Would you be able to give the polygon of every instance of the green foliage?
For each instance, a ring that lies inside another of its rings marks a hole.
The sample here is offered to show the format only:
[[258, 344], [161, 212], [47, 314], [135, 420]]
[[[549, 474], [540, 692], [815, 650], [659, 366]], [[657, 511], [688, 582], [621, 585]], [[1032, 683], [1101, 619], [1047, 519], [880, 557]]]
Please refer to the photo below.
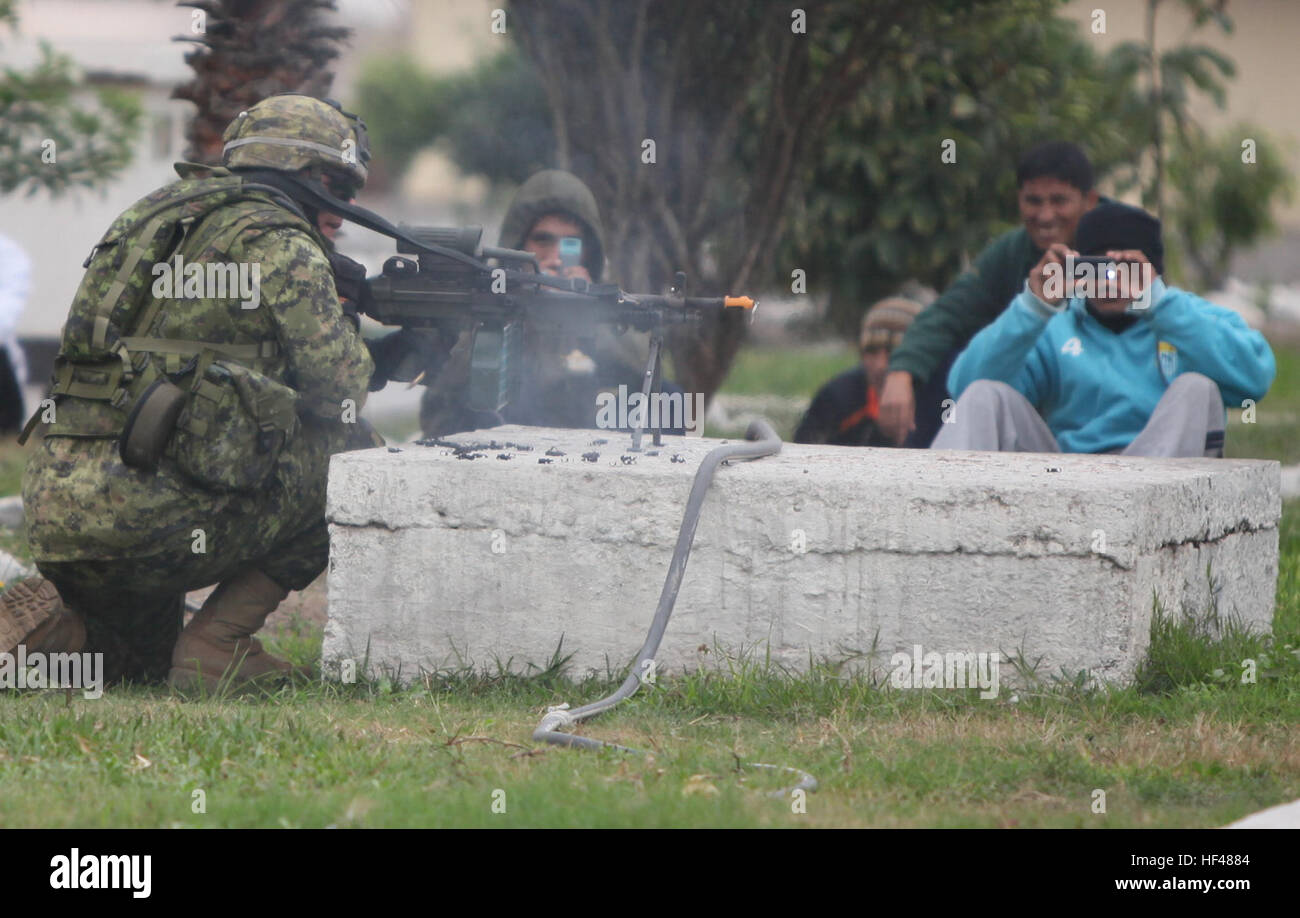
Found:
[[373, 58], [364, 65], [359, 85], [359, 110], [364, 113], [375, 149], [389, 170], [398, 175], [421, 149], [439, 141], [466, 174], [480, 174], [495, 182], [520, 183], [533, 172], [553, 163], [555, 143], [543, 88], [527, 59], [517, 53], [505, 52], [480, 61], [472, 70], [439, 78], [425, 73], [409, 56]]
[[855, 366], [859, 359], [856, 347], [838, 341], [830, 344], [747, 347], [739, 353], [726, 382], [719, 392], [740, 395], [780, 395], [810, 400], [814, 393], [831, 377]]
[[[1118, 195], [1140, 185], [1146, 206], [1159, 208], [1165, 182], [1179, 191], [1170, 210], [1172, 275], [1177, 276], [1183, 254], [1200, 287], [1218, 285], [1234, 250], [1270, 232], [1272, 201], [1289, 193], [1289, 179], [1273, 144], [1258, 130], [1239, 128], [1230, 150], [1228, 134], [1206, 141], [1187, 112], [1192, 95], [1200, 91], [1222, 106], [1233, 61], [1205, 45], [1183, 44], [1156, 56], [1150, 42], [1126, 42], [1099, 56], [1074, 22], [1058, 17], [1056, 0], [1008, 0], [971, 16], [933, 11], [908, 39], [895, 69], [882, 71], [833, 126], [820, 159], [805, 177], [806, 204], [793, 218], [770, 280], [785, 285], [791, 264], [806, 269], [811, 287], [829, 295], [829, 319], [838, 330], [847, 331], [868, 304], [913, 277], [942, 290], [970, 257], [1000, 232], [1016, 225], [1014, 176], [1008, 167], [1029, 146], [1048, 139], [1072, 139], [1088, 151], [1097, 173]], [[1185, 0], [1198, 26], [1212, 21], [1228, 32], [1232, 27], [1220, 4]], [[1256, 138], [1258, 162], [1249, 173], [1242, 171], [1240, 139]], [[940, 162], [941, 144], [955, 140], [956, 163]]]
[[[1109, 189], [1120, 195], [1139, 185], [1148, 207], [1169, 195], [1171, 275], [1185, 263], [1198, 287], [1213, 286], [1234, 250], [1271, 230], [1270, 205], [1290, 187], [1274, 143], [1255, 129], [1238, 129], [1258, 141], [1258, 163], [1248, 172], [1230, 157], [1226, 136], [1205, 140], [1187, 112], [1197, 92], [1221, 104], [1235, 64], [1204, 44], [1182, 44], [1157, 55], [1152, 51], [1158, 2], [1150, 6], [1150, 40], [1122, 43], [1103, 56], [1074, 21], [1059, 15], [1064, 0], [993, 0], [978, 4], [943, 3], [878, 14], [894, 24], [874, 46], [864, 87], [837, 106], [816, 140], [800, 134], [793, 148], [798, 190], [784, 201], [775, 257], [757, 260], [758, 279], [786, 289], [793, 265], [804, 269], [813, 291], [829, 296], [831, 324], [847, 332], [866, 305], [912, 278], [941, 289], [997, 234], [1018, 224], [1012, 163], [1026, 148], [1047, 139], [1070, 139], [1085, 147]], [[737, 101], [725, 93], [724, 65], [689, 53], [690, 74], [671, 68], [672, 87], [650, 76], [679, 49], [650, 28], [643, 36], [643, 89], [612, 88], [628, 75], [601, 57], [604, 45], [579, 42], [594, 15], [609, 15], [615, 49], [636, 38], [628, 11], [572, 2], [572, 15], [555, 20], [573, 33], [573, 47], [555, 42], [509, 50], [464, 74], [434, 79], [404, 58], [373, 61], [362, 78], [362, 109], [373, 125], [378, 149], [400, 167], [422, 146], [443, 143], [462, 170], [511, 184], [553, 161], [558, 145], [544, 77], [531, 59], [543, 46], [563, 55], [544, 58], [566, 119], [562, 147], [601, 200], [626, 280], [674, 266], [707, 280], [706, 262], [723, 268], [742, 261], [772, 209], [750, 186], [773, 169], [775, 86], [757, 79]], [[626, 156], [627, 182], [599, 173], [611, 160], [600, 143], [657, 136], [662, 160], [697, 162], [703, 182], [663, 185], [663, 200], [635, 199], [639, 162]], [[804, 81], [823, 70], [866, 15], [860, 8], [829, 3], [808, 21], [820, 29]], [[750, 30], [766, 27], [768, 13], [754, 5], [693, 16], [689, 40], [723, 47], [717, 20], [735, 15]], [[1183, 0], [1196, 25], [1233, 29], [1221, 3]], [[644, 108], [645, 127], [615, 131], [592, 113], [612, 111], [623, 117], [627, 108]], [[555, 62], [576, 56], [606, 69], [582, 70], [584, 105], [574, 102], [571, 74]], [[956, 163], [941, 162], [943, 143], [955, 141]], [[710, 155], [717, 143], [727, 147], [729, 156]], [[809, 157], [798, 153], [804, 143], [817, 151]], [[660, 108], [674, 118], [659, 124]], [[607, 74], [597, 87], [592, 72]]]
[[[108, 88], [97, 91], [97, 103], [90, 106], [82, 96], [84, 88], [76, 75], [72, 61], [43, 43], [41, 59], [33, 69], [25, 72], [6, 67], [0, 77], [0, 195], [25, 188], [29, 195], [43, 189], [56, 196], [74, 187], [96, 187], [113, 178], [130, 163], [134, 143], [139, 133], [141, 108], [137, 99], [124, 92]], [[0, 22], [14, 27], [17, 21], [10, 2], [0, 3]]]
[[[1127, 98], [1123, 109], [1117, 114], [1133, 137], [1141, 141], [1146, 168], [1142, 185], [1142, 204], [1163, 219], [1169, 148], [1172, 144], [1190, 145], [1197, 128], [1187, 109], [1194, 90], [1206, 94], [1222, 109], [1226, 99], [1225, 80], [1235, 76], [1236, 68], [1230, 59], [1208, 46], [1187, 44], [1175, 46], [1161, 54], [1156, 53], [1157, 14], [1162, 0], [1147, 0], [1146, 35], [1144, 41], [1123, 43], [1112, 52], [1116, 73], [1143, 82], [1144, 89]], [[1199, 28], [1212, 20], [1224, 33], [1231, 33], [1234, 24], [1226, 14], [1224, 0], [1183, 0], [1183, 4], [1193, 16], [1194, 28]]]
[[357, 109], [365, 119], [376, 162], [382, 161], [384, 168], [394, 175], [400, 175], [417, 152], [430, 143], [439, 121], [441, 102], [435, 91], [436, 80], [425, 72], [407, 55], [396, 56], [384, 55], [370, 58], [363, 64], [359, 79]]
[[[1294, 183], [1275, 140], [1258, 125], [1242, 124], [1210, 136], [1199, 130], [1188, 131], [1186, 139], [1172, 150], [1166, 164], [1170, 187], [1178, 190], [1165, 212], [1166, 245], [1177, 253], [1184, 283], [1196, 290], [1213, 290], [1224, 284], [1233, 252], [1277, 231], [1272, 212], [1275, 202], [1291, 200]], [[1252, 141], [1253, 151], [1242, 147], [1246, 140]]]
[[1269, 637], [1254, 632], [1232, 617], [1221, 614], [1214, 603], [1202, 613], [1186, 611], [1180, 616], [1168, 612], [1156, 601], [1151, 622], [1149, 651], [1137, 674], [1136, 687], [1142, 693], [1169, 693], [1181, 687], [1217, 682], [1232, 683], [1224, 677], [1230, 669], [1239, 676], [1244, 660], [1268, 659]]
[[[1300, 412], [1300, 351], [1293, 345], [1275, 340], [1271, 342], [1277, 365], [1277, 374], [1268, 395], [1259, 403], [1253, 423], [1242, 423], [1243, 413], [1237, 406], [1228, 411], [1229, 423], [1225, 446], [1225, 457], [1275, 460], [1285, 465], [1300, 462], [1300, 425], [1295, 424]], [[1300, 520], [1300, 511], [1294, 515]], [[1284, 511], [1284, 521], [1289, 517]]]
[[[997, 233], [1016, 225], [1014, 162], [1029, 146], [1051, 139], [1070, 139], [1087, 149], [1099, 175], [1113, 173], [1129, 182], [1140, 145], [1116, 113], [1132, 103], [1133, 77], [1111, 59], [1099, 57], [1074, 23], [1057, 16], [1058, 0], [1010, 0], [975, 14], [933, 13], [906, 36], [907, 49], [892, 68], [884, 68], [833, 124], [818, 162], [805, 177], [806, 203], [794, 216], [772, 280], [787, 282], [790, 265], [806, 269], [811, 287], [830, 294], [830, 318], [841, 330], [850, 328], [867, 305], [913, 277], [941, 290], [958, 273], [964, 258], [982, 249]], [[941, 162], [944, 141], [955, 141], [956, 162]]]
[[[1193, 23], [1197, 28], [1212, 20], [1226, 32], [1230, 34], [1234, 28], [1232, 20], [1227, 14], [1228, 0], [1181, 0], [1182, 4], [1193, 16]], [[1152, 0], [1158, 4], [1162, 0]]]
[[516, 53], [507, 52], [485, 60], [468, 73], [447, 78], [438, 84], [448, 103], [439, 122], [444, 125], [445, 137], [454, 159], [468, 173], [478, 173], [495, 182], [521, 183], [534, 172], [554, 163], [555, 142], [542, 84], [526, 58]]

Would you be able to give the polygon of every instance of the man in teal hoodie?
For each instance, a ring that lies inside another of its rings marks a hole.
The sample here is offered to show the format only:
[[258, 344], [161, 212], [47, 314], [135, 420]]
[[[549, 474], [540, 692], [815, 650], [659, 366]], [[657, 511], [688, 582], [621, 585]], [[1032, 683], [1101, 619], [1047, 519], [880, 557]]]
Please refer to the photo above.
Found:
[[[1075, 249], [1053, 243], [1030, 271], [1024, 289], [993, 323], [974, 337], [948, 374], [948, 387], [957, 400], [931, 448], [1043, 452], [1096, 453], [1173, 457], [1221, 457], [1228, 407], [1243, 407], [1246, 400], [1259, 401], [1268, 391], [1277, 370], [1269, 343], [1235, 313], [1161, 281], [1163, 252], [1159, 220], [1136, 208], [1108, 201], [1087, 212], [1078, 223]], [[1108, 264], [1094, 267], [1073, 262], [1078, 253], [1108, 258]], [[1084, 270], [1082, 286], [1074, 286], [1075, 270]]]

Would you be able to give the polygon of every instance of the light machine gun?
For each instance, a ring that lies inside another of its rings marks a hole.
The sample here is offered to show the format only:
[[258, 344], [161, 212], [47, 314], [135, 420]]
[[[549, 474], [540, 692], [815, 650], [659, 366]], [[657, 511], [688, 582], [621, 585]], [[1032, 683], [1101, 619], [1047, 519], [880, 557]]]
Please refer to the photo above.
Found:
[[[444, 228], [402, 226], [402, 234], [420, 246], [398, 238], [397, 255], [386, 260], [380, 275], [368, 281], [369, 293], [359, 310], [384, 325], [439, 329], [445, 333], [471, 332], [472, 338], [468, 408], [498, 413], [518, 395], [525, 326], [583, 337], [599, 325], [650, 332], [650, 345], [642, 383], [642, 407], [632, 431], [632, 451], [639, 450], [650, 397], [660, 392], [664, 327], [697, 322], [706, 314], [737, 308], [751, 313], [757, 304], [750, 297], [685, 297], [685, 274], [678, 272], [670, 295], [629, 294], [614, 284], [595, 284], [580, 278], [562, 278], [541, 273], [535, 256], [525, 251], [480, 246], [482, 227]], [[661, 430], [654, 429], [654, 445], [662, 445]]]

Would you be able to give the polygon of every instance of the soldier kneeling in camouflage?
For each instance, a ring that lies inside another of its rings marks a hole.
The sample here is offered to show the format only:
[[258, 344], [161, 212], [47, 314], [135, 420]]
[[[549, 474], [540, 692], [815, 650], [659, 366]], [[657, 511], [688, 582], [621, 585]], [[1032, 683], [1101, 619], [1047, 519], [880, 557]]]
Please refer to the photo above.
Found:
[[[0, 596], [0, 653], [25, 644], [29, 652], [104, 652], [105, 681], [162, 681], [184, 689], [290, 675], [293, 667], [265, 652], [253, 635], [290, 591], [306, 588], [325, 568], [329, 552], [324, 510], [328, 459], [335, 452], [382, 443], [357, 417], [368, 389], [383, 386], [384, 342], [371, 354], [335, 285], [333, 244], [318, 228], [322, 211], [274, 181], [285, 174], [347, 202], [367, 177], [364, 123], [334, 106], [303, 95], [285, 94], [264, 100], [237, 118], [226, 131], [222, 168], [178, 163], [181, 180], [154, 192], [121, 215], [93, 252], [63, 333], [53, 386], [54, 405], [32, 418], [45, 424], [45, 438], [28, 462], [23, 488], [28, 541], [41, 577], [18, 584]], [[216, 583], [216, 589], [182, 631], [184, 593]], [[397, 341], [405, 359], [416, 344]]]

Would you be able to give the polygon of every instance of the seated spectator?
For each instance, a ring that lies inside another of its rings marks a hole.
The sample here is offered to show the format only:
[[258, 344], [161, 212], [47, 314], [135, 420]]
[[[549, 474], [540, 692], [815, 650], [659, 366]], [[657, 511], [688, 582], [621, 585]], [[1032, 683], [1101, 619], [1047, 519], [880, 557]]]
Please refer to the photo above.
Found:
[[880, 300], [864, 315], [860, 335], [861, 364], [833, 378], [818, 391], [794, 434], [794, 441], [800, 443], [854, 446], [893, 446], [897, 444], [878, 427], [879, 396], [892, 352], [922, 307], [912, 300], [895, 297]]
[[[1096, 453], [1172, 457], [1221, 457], [1227, 408], [1264, 397], [1276, 373], [1275, 360], [1268, 342], [1233, 312], [1162, 282], [1163, 254], [1159, 221], [1140, 209], [1108, 201], [1082, 215], [1077, 228], [1076, 250], [1054, 243], [1030, 272], [1025, 288], [993, 323], [981, 331], [956, 360], [948, 377], [949, 389], [959, 399], [931, 448], [1041, 452]], [[1067, 258], [1081, 253], [1111, 258], [1116, 273], [1131, 277], [1129, 290], [1094, 285], [1088, 298], [1068, 297]]]

